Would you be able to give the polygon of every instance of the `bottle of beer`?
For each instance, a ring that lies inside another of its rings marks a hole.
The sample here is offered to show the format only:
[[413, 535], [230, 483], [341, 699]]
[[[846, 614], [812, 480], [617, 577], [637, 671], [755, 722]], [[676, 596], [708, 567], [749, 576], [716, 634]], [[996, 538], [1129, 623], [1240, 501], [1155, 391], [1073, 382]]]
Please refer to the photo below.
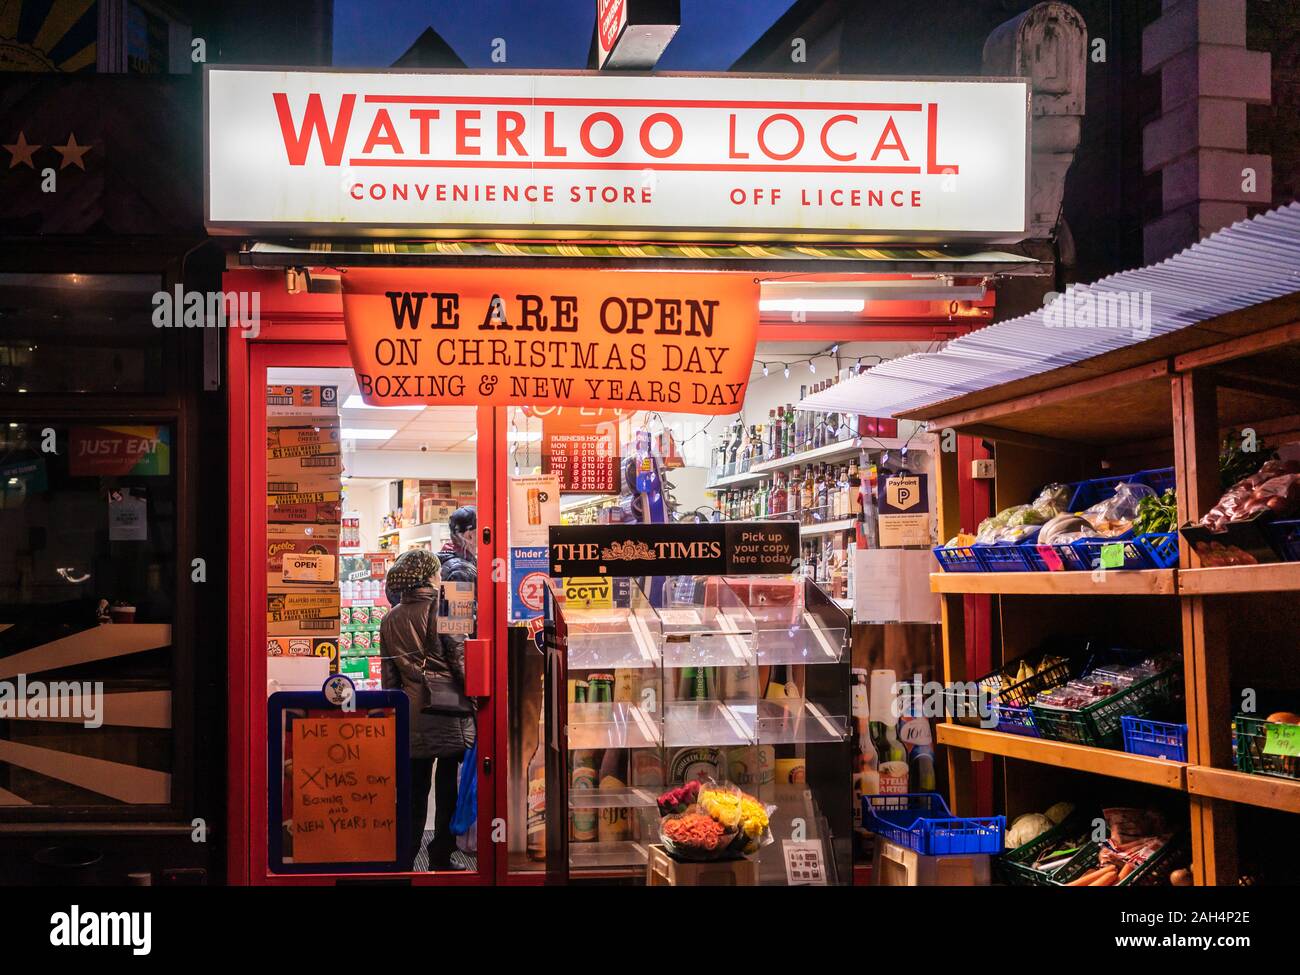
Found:
[[[606, 748], [599, 773], [599, 789], [607, 793], [627, 788], [628, 771], [627, 750], [618, 748]], [[603, 806], [599, 811], [598, 828], [598, 840], [603, 843], [624, 841], [631, 837], [630, 808]]]

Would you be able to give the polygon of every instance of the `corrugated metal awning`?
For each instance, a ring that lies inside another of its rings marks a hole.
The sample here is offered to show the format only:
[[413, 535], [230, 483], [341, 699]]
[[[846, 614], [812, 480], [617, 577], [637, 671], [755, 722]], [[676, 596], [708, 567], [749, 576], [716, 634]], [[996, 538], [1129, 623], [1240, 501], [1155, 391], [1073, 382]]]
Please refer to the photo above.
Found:
[[816, 272], [1004, 274], [1050, 272], [1050, 267], [1027, 255], [968, 246], [891, 247], [820, 244], [782, 246], [741, 243], [730, 244], [513, 241], [340, 241], [256, 242], [243, 246], [239, 262], [252, 267], [321, 266], [477, 266], [605, 268], [616, 266], [630, 269], [729, 270]]
[[1234, 311], [1300, 292], [1300, 203], [1294, 203], [1226, 228], [1160, 263], [1103, 278], [1089, 285], [1071, 286], [1056, 302], [1032, 313], [982, 328], [950, 341], [941, 351], [915, 354], [888, 361], [801, 402], [803, 409], [838, 410], [881, 416], [900, 415], [1020, 379], [1038, 375], [1112, 351], [1141, 344]]

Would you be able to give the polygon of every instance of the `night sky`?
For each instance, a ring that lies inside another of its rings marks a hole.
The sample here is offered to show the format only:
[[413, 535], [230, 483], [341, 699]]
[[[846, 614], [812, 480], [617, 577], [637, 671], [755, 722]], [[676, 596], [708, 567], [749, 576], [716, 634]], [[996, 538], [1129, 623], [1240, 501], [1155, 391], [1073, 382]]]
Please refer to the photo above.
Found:
[[[596, 7], [596, 0], [334, 0], [334, 65], [356, 67], [386, 67], [403, 54], [426, 27], [432, 26], [470, 67], [537, 68], [585, 68]], [[682, 0], [682, 25], [657, 66], [662, 70], [725, 70], [789, 7], [794, 0]], [[506, 41], [506, 64], [494, 64], [491, 59], [493, 39], [500, 37]]]

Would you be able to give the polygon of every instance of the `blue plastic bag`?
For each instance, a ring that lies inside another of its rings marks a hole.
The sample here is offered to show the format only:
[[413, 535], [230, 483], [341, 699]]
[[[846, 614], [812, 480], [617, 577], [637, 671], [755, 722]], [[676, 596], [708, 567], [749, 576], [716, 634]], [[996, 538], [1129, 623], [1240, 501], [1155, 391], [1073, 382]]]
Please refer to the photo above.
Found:
[[474, 828], [477, 817], [477, 743], [466, 752], [461, 768], [457, 801], [450, 827], [451, 835], [462, 836]]

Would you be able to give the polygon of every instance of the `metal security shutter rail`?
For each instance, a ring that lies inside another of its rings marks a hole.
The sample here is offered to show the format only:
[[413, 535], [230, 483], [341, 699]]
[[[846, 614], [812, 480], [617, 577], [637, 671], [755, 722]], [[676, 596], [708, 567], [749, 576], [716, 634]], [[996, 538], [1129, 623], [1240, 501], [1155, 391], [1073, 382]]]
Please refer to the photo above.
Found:
[[1032, 257], [1008, 252], [953, 245], [921, 247], [823, 244], [789, 245], [753, 244], [574, 242], [540, 241], [391, 241], [331, 240], [323, 241], [257, 241], [246, 244], [239, 255], [242, 265], [257, 267], [331, 266], [382, 266], [621, 267], [628, 268], [803, 271], [856, 271], [865, 273], [988, 274], [1041, 273], [1045, 267]]
[[1300, 292], [1300, 203], [1294, 203], [1227, 227], [1158, 264], [1114, 274], [1091, 284], [1071, 286], [1063, 297], [1066, 318], [1071, 310], [1111, 295], [1142, 302], [1141, 327], [1049, 327], [1047, 308], [985, 327], [950, 341], [942, 351], [910, 354], [884, 363], [801, 402], [801, 409], [840, 410], [879, 416], [898, 415], [967, 394], [1057, 369], [1118, 349], [1127, 347], [1263, 302]]

